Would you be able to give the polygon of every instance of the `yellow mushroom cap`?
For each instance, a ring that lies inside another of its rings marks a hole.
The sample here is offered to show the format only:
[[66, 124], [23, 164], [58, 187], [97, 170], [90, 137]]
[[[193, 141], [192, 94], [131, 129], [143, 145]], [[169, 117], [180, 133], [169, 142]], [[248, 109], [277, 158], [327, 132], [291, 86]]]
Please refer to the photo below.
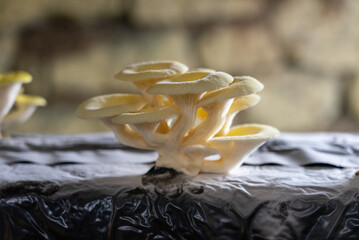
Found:
[[160, 95], [158, 94], [167, 95], [174, 95], [193, 94], [197, 94], [217, 89], [228, 86], [233, 80], [232, 76], [226, 73], [221, 72], [196, 71], [198, 72], [191, 72], [185, 73], [173, 78], [165, 80], [160, 81], [156, 83], [147, 89], [148, 94]]
[[17, 103], [30, 105], [39, 106], [46, 106], [47, 102], [43, 97], [30, 95], [22, 94], [20, 94], [16, 97], [15, 102]]
[[110, 117], [126, 112], [135, 112], [143, 108], [147, 103], [146, 99], [142, 96], [137, 94], [109, 94], [107, 95], [103, 95], [92, 98], [85, 101], [78, 107], [76, 111], [76, 115], [80, 118], [86, 119], [89, 118], [101, 118]]
[[246, 76], [244, 77], [234, 77], [234, 79], [232, 83], [228, 86], [220, 89], [209, 92], [204, 95], [198, 103], [197, 106], [200, 107], [214, 102], [233, 98], [241, 96], [243, 96], [255, 93], [261, 91], [263, 88], [263, 84], [254, 78]]
[[28, 83], [32, 81], [32, 77], [29, 73], [22, 71], [17, 71], [19, 72], [14, 72], [2, 74], [0, 74], [0, 84], [6, 84], [19, 82], [20, 83]]
[[111, 119], [113, 123], [124, 124], [135, 124], [151, 122], [155, 122], [166, 119], [176, 117], [178, 114], [178, 110], [175, 108], [171, 106], [164, 106], [160, 107], [148, 107], [143, 109], [138, 112], [130, 113], [123, 113]]
[[275, 128], [271, 126], [260, 124], [244, 124], [242, 125], [233, 126], [230, 130], [225, 136], [221, 136], [213, 138], [214, 139], [210, 140], [211, 143], [218, 142], [240, 141], [247, 140], [252, 140], [265, 138], [269, 139], [274, 137], [279, 134], [279, 131]]
[[146, 80], [161, 79], [172, 77], [185, 72], [189, 69], [187, 66], [181, 63], [174, 61], [151, 61], [149, 62], [143, 62], [130, 65], [122, 70], [117, 74], [115, 76], [118, 80], [129, 81], [133, 82]]
[[255, 105], [260, 101], [261, 97], [257, 94], [249, 94], [251, 95], [242, 96], [235, 98], [230, 108], [228, 113], [233, 113], [241, 111], [246, 109]]

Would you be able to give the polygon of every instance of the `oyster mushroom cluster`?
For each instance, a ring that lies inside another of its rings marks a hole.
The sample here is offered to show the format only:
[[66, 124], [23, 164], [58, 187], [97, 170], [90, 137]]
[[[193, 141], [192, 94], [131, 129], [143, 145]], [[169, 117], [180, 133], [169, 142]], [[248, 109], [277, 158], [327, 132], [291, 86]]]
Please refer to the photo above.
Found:
[[37, 96], [27, 95], [23, 94], [22, 84], [30, 83], [32, 80], [32, 76], [25, 72], [15, 72], [11, 73], [0, 74], [0, 140], [2, 137], [3, 128], [4, 130], [12, 126], [20, 124], [28, 120], [35, 111], [37, 107], [46, 105], [46, 100], [41, 97]]
[[232, 126], [232, 122], [237, 113], [255, 105], [261, 100], [257, 93], [263, 89], [263, 85], [257, 80], [248, 76], [234, 77], [226, 73], [208, 69], [202, 69], [188, 71], [188, 67], [181, 63], [173, 61], [156, 61], [139, 63], [128, 66], [117, 74], [114, 78], [124, 81], [129, 81], [135, 84], [142, 94], [113, 94], [98, 96], [85, 101], [78, 108], [76, 112], [77, 116], [84, 119], [100, 119], [112, 130], [119, 141], [125, 145], [137, 148], [156, 150], [159, 156], [156, 162], [156, 167], [168, 167], [192, 176], [196, 175], [201, 172], [218, 173], [226, 173], [235, 166], [241, 164], [248, 155], [266, 141], [274, 137], [280, 132], [276, 129], [270, 126], [258, 124], [248, 124]]

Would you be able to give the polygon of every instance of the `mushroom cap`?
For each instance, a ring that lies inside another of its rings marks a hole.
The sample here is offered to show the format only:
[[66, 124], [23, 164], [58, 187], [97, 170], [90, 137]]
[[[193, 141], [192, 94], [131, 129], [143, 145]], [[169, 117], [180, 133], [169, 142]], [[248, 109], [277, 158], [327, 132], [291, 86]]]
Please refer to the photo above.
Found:
[[279, 134], [279, 131], [275, 128], [271, 126], [267, 125], [259, 124], [245, 124], [241, 125], [233, 126], [227, 134], [228, 135], [212, 138], [210, 141], [211, 143], [216, 142], [243, 141], [249, 140], [270, 139], [274, 137]]
[[197, 106], [199, 107], [215, 102], [229, 99], [241, 96], [243, 96], [255, 93], [261, 91], [263, 88], [263, 84], [254, 78], [247, 76], [243, 76], [245, 77], [234, 77], [234, 79], [232, 83], [228, 86], [220, 89], [209, 92], [204, 95], [198, 103]]
[[32, 77], [29, 73], [22, 71], [17, 71], [19, 72], [14, 72], [2, 74], [0, 74], [0, 84], [6, 84], [19, 82], [20, 83], [28, 83], [32, 81]]
[[189, 68], [187, 66], [181, 63], [174, 61], [151, 61], [149, 62], [143, 62], [130, 65], [115, 75], [115, 78], [119, 80], [135, 82], [138, 81], [158, 79], [163, 79], [175, 76], [182, 73], [186, 72]]
[[178, 114], [178, 110], [175, 108], [171, 106], [163, 106], [161, 107], [149, 107], [139, 110], [141, 111], [130, 113], [122, 113], [115, 117], [111, 119], [113, 123], [122, 124], [135, 124], [144, 123], [155, 122], [166, 119], [176, 117]]
[[233, 83], [230, 85], [239, 85], [240, 90], [242, 94], [241, 93], [242, 96], [251, 94], [259, 92], [262, 90], [263, 90], [264, 86], [261, 82], [254, 78], [249, 76], [235, 76], [234, 79]]
[[255, 105], [260, 101], [261, 97], [257, 94], [249, 94], [251, 95], [242, 96], [235, 98], [229, 110], [229, 113], [239, 112]]
[[31, 95], [21, 94], [20, 94], [16, 97], [15, 102], [18, 103], [30, 105], [37, 106], [46, 106], [47, 102], [43, 97]]
[[185, 73], [173, 78], [160, 81], [156, 83], [147, 89], [147, 93], [157, 95], [161, 94], [164, 95], [172, 95], [193, 94], [197, 94], [225, 87], [233, 81], [233, 77], [227, 73], [221, 72], [198, 71], [196, 72], [191, 72]]
[[85, 101], [78, 107], [76, 111], [76, 115], [80, 118], [86, 119], [89, 118], [100, 118], [111, 117], [119, 114], [125, 112], [135, 112], [143, 108], [147, 103], [146, 99], [142, 96], [137, 94], [110, 94], [106, 95], [103, 95], [91, 98]]
[[187, 71], [190, 72], [199, 72], [197, 71], [203, 72], [207, 72], [211, 73], [216, 72], [216, 70], [207, 68], [194, 68], [196, 69], [191, 69]]

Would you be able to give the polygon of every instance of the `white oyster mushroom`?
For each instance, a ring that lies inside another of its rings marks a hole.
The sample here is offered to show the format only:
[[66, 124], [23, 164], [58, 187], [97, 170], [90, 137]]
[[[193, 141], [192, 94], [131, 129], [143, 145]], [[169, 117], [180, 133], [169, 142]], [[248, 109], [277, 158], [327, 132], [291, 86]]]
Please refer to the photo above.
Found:
[[223, 173], [227, 172], [233, 168], [242, 164], [246, 157], [268, 140], [278, 135], [279, 131], [275, 128], [267, 125], [255, 124], [246, 124], [232, 127], [226, 136], [215, 137], [208, 141], [208, 146], [215, 149], [219, 151], [221, 158], [215, 161], [204, 160], [201, 168], [201, 172], [214, 173]]
[[15, 102], [15, 109], [11, 111], [8, 115], [6, 115], [3, 121], [3, 128], [6, 129], [13, 126], [18, 125], [25, 122], [26, 121], [31, 117], [38, 107], [41, 107], [46, 106], [47, 103], [45, 99], [41, 97], [37, 96], [22, 94], [20, 94], [16, 97]]
[[3, 122], [4, 117], [8, 114], [12, 107], [16, 98], [16, 97], [20, 90], [23, 83], [28, 83], [32, 81], [32, 76], [29, 74], [25, 72], [13, 72], [15, 73], [0, 74], [0, 138], [2, 138], [1, 131], [1, 129]]
[[231, 168], [244, 161], [245, 157], [266, 141], [278, 134], [278, 130], [270, 126], [255, 124], [242, 125], [230, 128], [234, 117], [239, 112], [256, 104], [261, 99], [256, 93], [263, 89], [263, 84], [251, 77], [233, 77], [226, 73], [208, 69], [194, 69], [189, 71], [186, 66], [177, 62], [168, 61], [164, 62], [149, 62], [134, 64], [126, 68], [116, 75], [117, 79], [134, 83], [142, 93], [142, 95], [129, 95], [121, 94], [96, 97], [86, 101], [77, 109], [77, 116], [84, 118], [97, 118], [102, 120], [116, 135], [119, 141], [126, 145], [140, 148], [157, 150], [158, 154], [155, 167], [167, 167], [191, 176], [195, 176], [200, 172], [209, 172], [226, 173]]
[[106, 95], [103, 95], [92, 98], [85, 101], [78, 107], [76, 111], [76, 115], [80, 118], [85, 119], [100, 119], [114, 132], [116, 137], [119, 141], [125, 145], [138, 148], [145, 149], [154, 149], [144, 139], [141, 134], [134, 130], [130, 128], [130, 126], [125, 124], [121, 125], [115, 124], [111, 121], [111, 118], [125, 112], [133, 112], [141, 110], [147, 103], [146, 99], [142, 96], [137, 94], [110, 94]]

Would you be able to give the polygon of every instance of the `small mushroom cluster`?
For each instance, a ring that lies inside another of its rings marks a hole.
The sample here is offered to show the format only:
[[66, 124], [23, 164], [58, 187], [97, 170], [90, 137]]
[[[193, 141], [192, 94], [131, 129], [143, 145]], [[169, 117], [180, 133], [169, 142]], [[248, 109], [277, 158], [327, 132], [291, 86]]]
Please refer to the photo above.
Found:
[[41, 97], [37, 96], [27, 95], [23, 94], [22, 84], [30, 83], [32, 80], [32, 76], [25, 72], [14, 72], [12, 73], [0, 74], [0, 139], [3, 137], [2, 129], [6, 129], [12, 126], [20, 124], [28, 120], [35, 111], [38, 106], [46, 106], [46, 100]]
[[133, 64], [120, 71], [114, 78], [124, 81], [129, 81], [135, 84], [142, 94], [113, 94], [98, 96], [85, 101], [78, 108], [76, 112], [77, 116], [84, 119], [100, 119], [113, 131], [120, 142], [131, 147], [156, 150], [159, 155], [155, 166], [171, 168], [192, 176], [196, 175], [200, 172], [225, 173], [235, 166], [241, 164], [248, 155], [266, 141], [274, 137], [280, 132], [276, 129], [270, 126], [258, 124], [246, 124], [231, 127], [233, 120], [237, 113], [259, 103], [260, 97], [256, 94], [263, 89], [263, 85], [257, 80], [248, 76], [234, 77], [226, 73], [207, 69], [201, 69], [188, 71], [188, 67], [181, 63], [173, 61], [153, 61]]

